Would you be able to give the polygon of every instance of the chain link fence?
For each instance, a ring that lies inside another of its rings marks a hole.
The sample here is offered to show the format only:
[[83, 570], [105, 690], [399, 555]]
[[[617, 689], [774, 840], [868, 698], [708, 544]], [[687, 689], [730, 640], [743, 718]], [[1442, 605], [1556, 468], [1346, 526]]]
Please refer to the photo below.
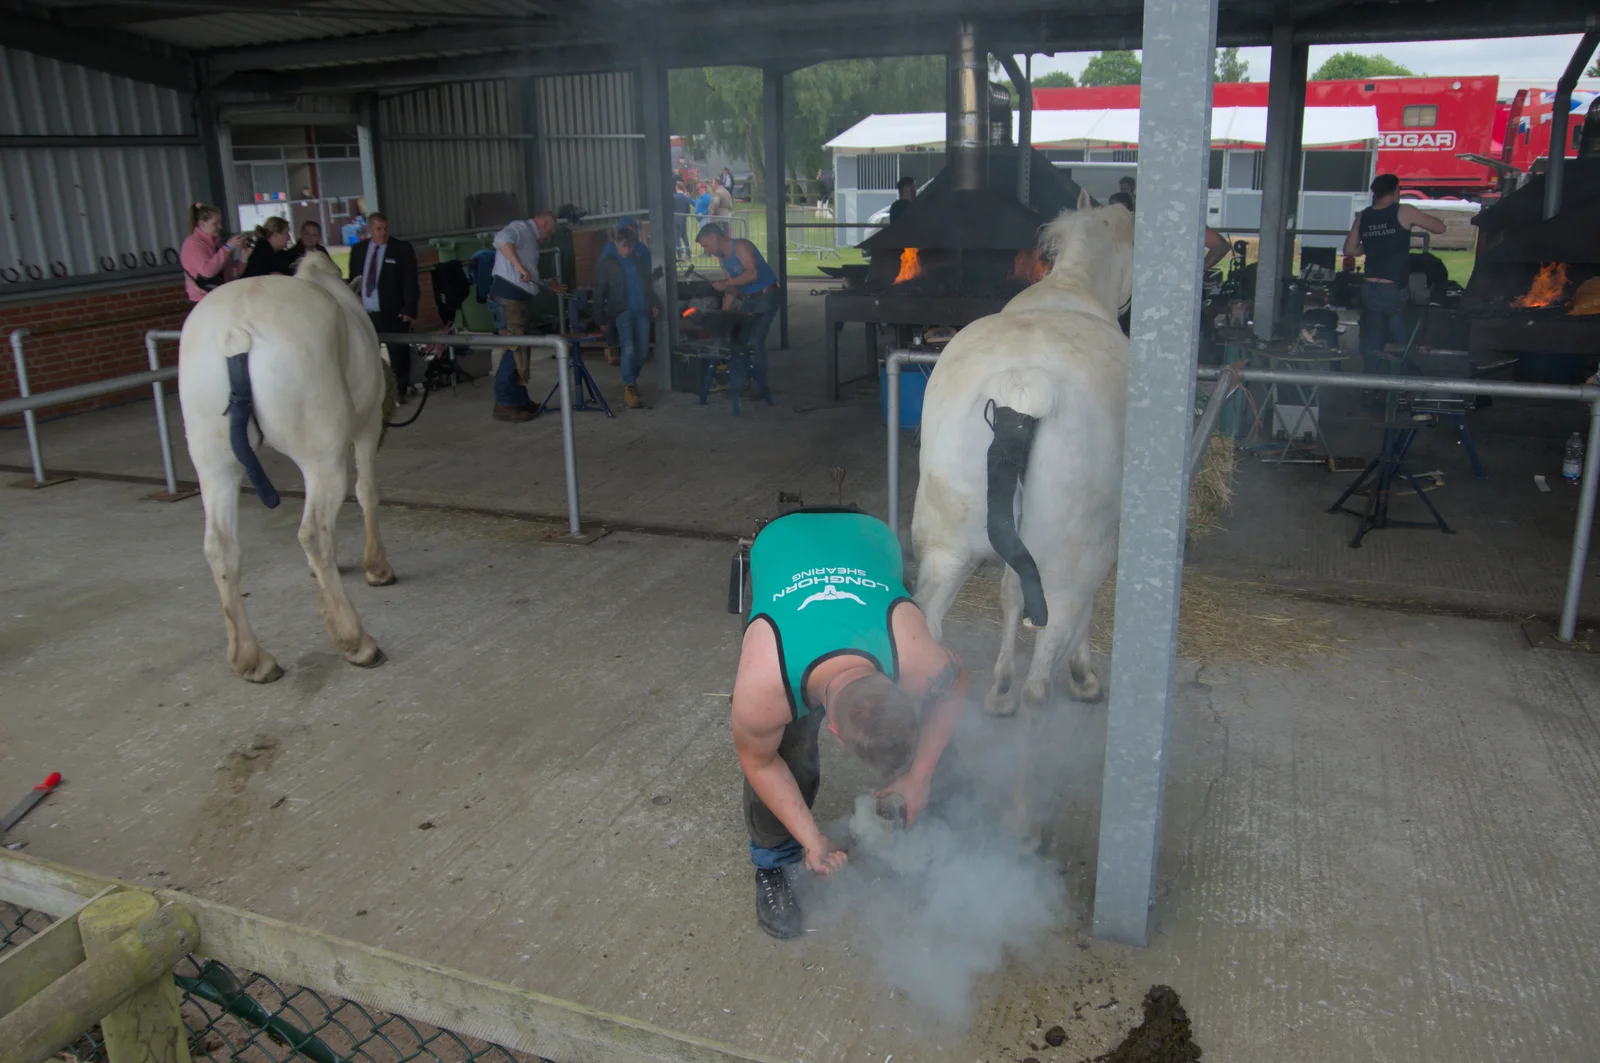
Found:
[[[540, 1057], [518, 1052], [302, 987], [278, 982], [257, 973], [237, 973], [221, 963], [189, 956], [174, 969], [192, 1060], [218, 1063], [550, 1063]], [[52, 921], [45, 914], [0, 901], [0, 958], [46, 928]], [[88, 1031], [57, 1057], [65, 1063], [103, 1063], [107, 1059], [97, 1026]]]

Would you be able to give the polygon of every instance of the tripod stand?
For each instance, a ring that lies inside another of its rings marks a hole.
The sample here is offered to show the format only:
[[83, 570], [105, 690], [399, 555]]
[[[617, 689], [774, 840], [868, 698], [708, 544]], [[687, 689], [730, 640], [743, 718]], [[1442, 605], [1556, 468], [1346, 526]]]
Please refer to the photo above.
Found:
[[[1328, 510], [1332, 514], [1343, 512], [1360, 518], [1356, 533], [1349, 546], [1353, 548], [1360, 547], [1366, 534], [1372, 530], [1396, 527], [1425, 528], [1436, 526], [1443, 534], [1455, 534], [1405, 464], [1405, 459], [1416, 438], [1418, 430], [1417, 426], [1394, 423], [1393, 402], [1383, 430], [1383, 440], [1378, 456], [1374, 458]], [[1403, 480], [1423, 503], [1433, 518], [1431, 522], [1393, 519], [1388, 515], [1391, 497], [1396, 479]], [[1372, 477], [1372, 485], [1363, 511], [1345, 508], [1345, 503]]]

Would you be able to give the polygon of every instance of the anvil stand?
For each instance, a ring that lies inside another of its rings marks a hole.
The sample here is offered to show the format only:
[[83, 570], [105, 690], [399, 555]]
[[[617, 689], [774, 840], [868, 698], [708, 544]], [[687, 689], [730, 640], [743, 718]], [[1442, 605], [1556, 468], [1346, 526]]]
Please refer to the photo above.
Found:
[[[1343, 512], [1360, 518], [1356, 534], [1348, 546], [1358, 549], [1368, 531], [1392, 528], [1427, 528], [1435, 526], [1444, 534], [1455, 534], [1404, 463], [1407, 455], [1417, 436], [1418, 428], [1415, 424], [1396, 423], [1397, 402], [1392, 392], [1388, 399], [1380, 452], [1327, 511], [1331, 514]], [[1423, 503], [1433, 518], [1432, 522], [1400, 520], [1389, 517], [1389, 504], [1396, 479], [1403, 480]], [[1370, 477], [1374, 479], [1364, 512], [1345, 508], [1345, 504]]]

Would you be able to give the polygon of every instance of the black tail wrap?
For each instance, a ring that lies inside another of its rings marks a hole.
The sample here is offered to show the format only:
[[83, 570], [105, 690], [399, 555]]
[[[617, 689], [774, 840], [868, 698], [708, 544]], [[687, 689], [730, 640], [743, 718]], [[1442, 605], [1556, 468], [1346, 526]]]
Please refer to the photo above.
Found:
[[248, 428], [254, 414], [253, 396], [248, 367], [248, 352], [226, 357], [230, 388], [229, 402], [225, 412], [229, 419], [231, 445], [236, 458], [243, 466], [251, 483], [263, 505], [270, 509], [279, 506], [280, 496], [268, 477], [250, 443], [248, 436]]
[[988, 510], [987, 531], [992, 546], [1000, 556], [1020, 577], [1024, 603], [1024, 616], [1037, 627], [1044, 627], [1049, 617], [1037, 565], [1018, 534], [1015, 517], [1015, 497], [1019, 482], [1026, 472], [1037, 419], [1002, 406], [990, 406], [994, 436], [988, 451]]

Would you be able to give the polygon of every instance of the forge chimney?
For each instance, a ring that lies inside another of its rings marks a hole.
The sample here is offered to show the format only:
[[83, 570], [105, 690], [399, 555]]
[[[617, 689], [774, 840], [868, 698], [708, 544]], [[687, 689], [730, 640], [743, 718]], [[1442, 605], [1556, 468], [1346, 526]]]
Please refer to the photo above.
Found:
[[948, 107], [947, 144], [947, 160], [952, 172], [953, 188], [957, 190], [977, 190], [986, 186], [989, 142], [991, 134], [989, 117], [990, 103], [987, 50], [974, 21], [962, 19], [957, 26], [956, 48], [949, 61], [950, 102]]

